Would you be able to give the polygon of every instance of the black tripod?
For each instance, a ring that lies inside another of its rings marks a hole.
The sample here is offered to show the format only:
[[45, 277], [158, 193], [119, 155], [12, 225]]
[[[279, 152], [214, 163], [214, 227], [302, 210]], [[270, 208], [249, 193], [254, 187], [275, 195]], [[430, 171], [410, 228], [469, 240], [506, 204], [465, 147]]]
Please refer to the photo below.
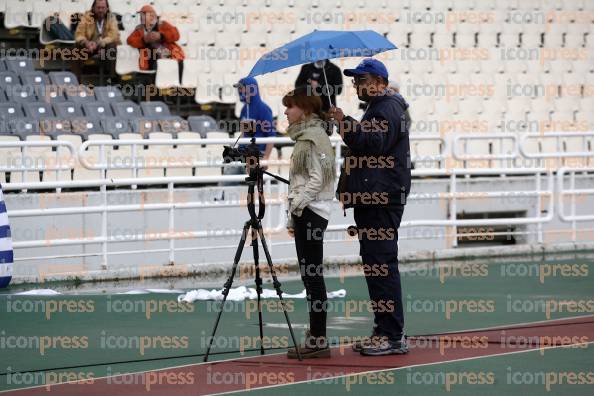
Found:
[[[262, 289], [262, 281], [259, 268], [259, 260], [258, 237], [261, 242], [276, 292], [279, 298], [281, 305], [299, 360], [303, 360], [292, 328], [282, 295], [281, 286], [274, 270], [271, 258], [264, 235], [261, 221], [265, 213], [265, 201], [263, 189], [263, 175], [267, 174], [284, 183], [290, 183], [285, 179], [266, 171], [260, 166], [258, 149], [253, 138], [248, 150], [255, 156], [246, 157], [249, 171], [249, 176], [245, 179], [248, 185], [247, 206], [250, 218], [244, 225], [240, 241], [237, 248], [231, 273], [224, 285], [223, 298], [214, 326], [204, 360], [207, 362], [228, 294], [231, 288], [247, 237], [248, 233], [252, 231], [252, 243], [255, 268], [255, 282], [257, 295], [260, 339], [260, 354], [265, 355], [263, 343], [263, 329], [261, 299]], [[255, 209], [254, 193], [256, 187], [258, 191], [259, 208], [257, 215]], [[250, 168], [250, 159], [256, 165]]]

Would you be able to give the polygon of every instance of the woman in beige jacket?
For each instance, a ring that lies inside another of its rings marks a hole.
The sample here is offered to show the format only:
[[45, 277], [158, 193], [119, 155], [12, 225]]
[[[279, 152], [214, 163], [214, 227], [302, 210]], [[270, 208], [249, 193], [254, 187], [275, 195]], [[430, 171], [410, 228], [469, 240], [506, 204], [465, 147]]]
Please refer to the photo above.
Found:
[[[294, 236], [301, 274], [307, 294], [310, 325], [304, 344], [300, 347], [303, 358], [328, 357], [330, 353], [326, 336], [326, 290], [323, 275], [323, 239], [330, 215], [331, 203], [334, 197], [335, 165], [335, 154], [326, 131], [326, 124], [322, 119], [322, 99], [306, 87], [300, 87], [283, 97], [283, 103], [286, 107], [285, 113], [289, 122], [288, 133], [295, 144], [291, 159], [289, 192], [288, 196], [289, 208], [287, 227], [290, 235]], [[291, 348], [288, 352], [288, 358], [297, 358], [295, 349]]]

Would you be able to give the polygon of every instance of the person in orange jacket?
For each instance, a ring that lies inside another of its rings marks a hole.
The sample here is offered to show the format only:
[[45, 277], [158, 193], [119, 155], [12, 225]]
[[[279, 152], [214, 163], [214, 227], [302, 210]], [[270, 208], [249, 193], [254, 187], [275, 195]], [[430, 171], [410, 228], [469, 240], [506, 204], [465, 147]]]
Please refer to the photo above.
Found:
[[165, 21], [160, 21], [154, 8], [149, 5], [145, 5], [140, 9], [141, 22], [130, 35], [127, 40], [128, 45], [140, 50], [139, 68], [142, 70], [150, 70], [155, 69], [157, 59], [174, 59], [180, 61], [184, 59], [184, 54], [183, 50], [176, 42], [180, 37], [178, 29], [171, 24]]

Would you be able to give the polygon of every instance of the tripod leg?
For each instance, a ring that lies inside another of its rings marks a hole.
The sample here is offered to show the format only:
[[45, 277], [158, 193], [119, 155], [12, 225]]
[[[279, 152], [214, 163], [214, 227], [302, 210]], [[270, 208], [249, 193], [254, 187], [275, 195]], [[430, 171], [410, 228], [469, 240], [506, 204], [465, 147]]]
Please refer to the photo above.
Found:
[[224, 307], [229, 292], [233, 282], [237, 267], [241, 257], [242, 253], [247, 237], [249, 231], [251, 226], [251, 221], [247, 221], [244, 225], [242, 235], [235, 254], [234, 262], [231, 273], [224, 286], [223, 294], [223, 298], [220, 309], [217, 316], [209, 342], [209, 344], [203, 361], [207, 362], [214, 339]]
[[255, 280], [257, 295], [257, 300], [259, 320], [260, 342], [260, 347], [261, 355], [264, 355], [265, 353], [263, 345], [263, 328], [262, 307], [261, 303], [262, 285], [262, 279], [260, 275], [259, 260], [258, 237], [258, 233], [256, 229], [252, 227], [252, 241], [253, 253], [255, 268]]
[[273, 282], [274, 288], [275, 288], [280, 301], [281, 305], [290, 333], [293, 342], [297, 353], [298, 358], [301, 362], [302, 358], [301, 353], [292, 328], [282, 295], [281, 286], [280, 282], [279, 282], [273, 267], [271, 255], [270, 255], [264, 235], [262, 226], [259, 220], [256, 226], [262, 245], [267, 261]]

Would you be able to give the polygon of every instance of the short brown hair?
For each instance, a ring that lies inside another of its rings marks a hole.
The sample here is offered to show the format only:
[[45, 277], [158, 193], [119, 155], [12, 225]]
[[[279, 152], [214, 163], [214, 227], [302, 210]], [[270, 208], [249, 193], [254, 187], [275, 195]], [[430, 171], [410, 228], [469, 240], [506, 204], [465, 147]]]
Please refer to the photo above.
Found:
[[291, 91], [284, 96], [281, 103], [286, 107], [296, 106], [304, 111], [305, 115], [316, 114], [321, 118], [324, 118], [322, 110], [322, 101], [319, 95], [318, 96], [310, 86], [300, 86]]

